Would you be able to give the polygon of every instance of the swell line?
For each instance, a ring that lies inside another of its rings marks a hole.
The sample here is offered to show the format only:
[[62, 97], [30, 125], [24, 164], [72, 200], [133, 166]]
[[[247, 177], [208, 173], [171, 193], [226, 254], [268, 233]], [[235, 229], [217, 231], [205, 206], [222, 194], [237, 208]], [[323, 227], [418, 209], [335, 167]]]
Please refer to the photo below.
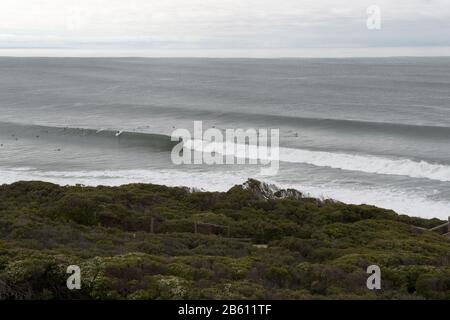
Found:
[[[422, 124], [401, 123], [389, 121], [384, 122], [353, 119], [327, 118], [283, 114], [263, 113], [240, 111], [234, 111], [208, 110], [200, 108], [191, 108], [187, 109], [182, 107], [162, 105], [137, 105], [115, 104], [113, 109], [119, 109], [136, 110], [144, 114], [159, 115], [167, 115], [181, 117], [186, 119], [205, 120], [214, 120], [219, 119], [231, 124], [244, 122], [255, 125], [267, 127], [290, 126], [300, 129], [304, 128], [308, 129], [315, 128], [334, 132], [382, 134], [394, 135], [424, 139], [443, 139], [450, 140], [450, 126], [438, 126]], [[113, 105], [91, 104], [83, 106], [86, 108], [105, 108], [109, 109]]]
[[0, 122], [0, 136], [13, 141], [18, 141], [22, 139], [32, 139], [35, 141], [49, 141], [61, 143], [71, 143], [96, 146], [101, 147], [133, 147], [154, 148], [166, 150], [170, 150], [176, 143], [171, 141], [171, 137], [166, 135], [160, 134], [124, 131], [106, 128], [100, 128], [96, 129], [88, 128], [64, 127], [51, 126], [31, 125], [6, 122]]

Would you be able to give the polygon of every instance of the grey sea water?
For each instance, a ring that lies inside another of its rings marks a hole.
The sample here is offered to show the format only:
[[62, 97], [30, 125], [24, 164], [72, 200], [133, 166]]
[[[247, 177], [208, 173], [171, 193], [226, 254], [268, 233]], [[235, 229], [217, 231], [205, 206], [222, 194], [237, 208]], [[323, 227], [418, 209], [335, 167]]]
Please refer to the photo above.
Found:
[[[0, 58], [0, 183], [9, 183], [19, 180], [44, 180], [62, 184], [113, 185], [136, 182], [142, 182], [189, 186], [211, 190], [224, 190], [251, 177], [304, 191], [314, 196], [324, 196], [351, 203], [368, 203], [416, 216], [445, 218], [450, 215], [450, 58], [273, 59], [53, 58]], [[261, 176], [257, 167], [245, 165], [235, 166], [174, 166], [170, 160], [171, 145], [166, 138], [176, 128], [193, 129], [193, 120], [202, 120], [205, 127], [228, 128], [279, 128], [281, 133], [281, 161], [279, 175], [267, 177]]]

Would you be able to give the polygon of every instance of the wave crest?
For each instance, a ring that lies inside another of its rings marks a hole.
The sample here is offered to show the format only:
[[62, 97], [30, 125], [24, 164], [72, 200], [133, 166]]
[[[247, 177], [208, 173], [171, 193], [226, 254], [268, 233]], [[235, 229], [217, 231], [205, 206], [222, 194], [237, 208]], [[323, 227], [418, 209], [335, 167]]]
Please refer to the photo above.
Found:
[[441, 164], [434, 164], [424, 161], [416, 161], [409, 159], [394, 159], [368, 155], [363, 155], [305, 150], [301, 149], [281, 148], [280, 153], [280, 160], [293, 163], [303, 163], [318, 166], [344, 170], [357, 171], [376, 174], [397, 175], [407, 176], [413, 178], [423, 178], [441, 181], [450, 181], [450, 166]]
[[218, 143], [214, 142], [209, 143], [204, 141], [197, 145], [192, 141], [188, 141], [184, 144], [188, 149], [192, 149], [198, 151], [214, 152], [224, 154], [230, 154], [229, 150], [235, 150], [234, 156], [242, 158], [270, 161], [277, 159], [283, 162], [305, 164], [336, 169], [377, 174], [407, 176], [413, 178], [422, 178], [446, 182], [450, 182], [450, 166], [442, 164], [435, 164], [424, 161], [417, 161], [409, 159], [398, 159], [369, 155], [363, 155], [302, 149], [279, 147], [279, 157], [272, 156], [278, 150], [268, 150], [263, 146], [259, 146], [259, 150], [255, 149], [248, 149], [247, 152], [238, 152], [246, 149], [244, 145], [234, 144], [234, 147], [230, 147], [231, 142]]

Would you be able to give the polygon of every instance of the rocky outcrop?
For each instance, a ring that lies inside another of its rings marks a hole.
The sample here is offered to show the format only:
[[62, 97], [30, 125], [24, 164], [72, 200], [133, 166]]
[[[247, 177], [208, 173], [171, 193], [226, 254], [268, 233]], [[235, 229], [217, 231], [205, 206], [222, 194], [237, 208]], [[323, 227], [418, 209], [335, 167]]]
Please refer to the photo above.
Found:
[[260, 200], [280, 199], [289, 198], [298, 200], [303, 198], [303, 194], [300, 191], [292, 189], [282, 189], [273, 184], [264, 183], [254, 179], [250, 179], [242, 185], [243, 189], [249, 191]]
[[430, 230], [438, 233], [448, 237], [450, 238], [450, 216], [448, 219], [448, 222], [445, 223], [430, 229]]

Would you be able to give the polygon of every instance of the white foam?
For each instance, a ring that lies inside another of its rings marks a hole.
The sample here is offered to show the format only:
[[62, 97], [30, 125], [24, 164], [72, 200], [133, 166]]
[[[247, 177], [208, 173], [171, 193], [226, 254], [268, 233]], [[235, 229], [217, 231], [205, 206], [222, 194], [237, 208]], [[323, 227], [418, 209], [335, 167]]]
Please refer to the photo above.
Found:
[[340, 186], [331, 184], [318, 186], [305, 185], [281, 186], [284, 187], [291, 187], [299, 190], [316, 198], [333, 199], [349, 204], [364, 204], [373, 205], [382, 208], [390, 209], [400, 214], [425, 218], [438, 218], [446, 220], [450, 215], [450, 202], [434, 200], [428, 198], [432, 194], [427, 194], [416, 192], [404, 192], [406, 191], [390, 188], [382, 189], [357, 186], [353, 188], [348, 187], [344, 188]]
[[87, 186], [96, 186], [100, 185], [109, 186], [118, 186], [133, 183], [147, 183], [160, 184], [170, 186], [184, 186], [201, 189], [206, 189], [210, 191], [225, 191], [235, 184], [239, 184], [247, 179], [244, 173], [240, 174], [234, 171], [229, 174], [221, 172], [199, 172], [175, 170], [146, 170], [142, 169], [134, 170], [93, 170], [71, 171], [42, 171], [30, 168], [0, 168], [0, 183], [7, 184], [13, 183], [19, 181], [44, 181], [62, 185], [74, 185], [79, 184]]
[[367, 155], [358, 155], [352, 154], [305, 150], [301, 149], [281, 148], [280, 153], [280, 160], [285, 162], [302, 163], [318, 166], [346, 170], [355, 171], [378, 174], [399, 175], [415, 178], [424, 178], [432, 180], [445, 181], [450, 181], [450, 165], [434, 164], [424, 161], [416, 161], [408, 159], [394, 159], [383, 157]]
[[[424, 161], [415, 161], [410, 159], [400, 158], [397, 159], [377, 156], [319, 151], [315, 151], [303, 149], [285, 148], [279, 148], [279, 160], [284, 162], [308, 164], [320, 167], [325, 167], [342, 170], [363, 172], [367, 173], [393, 175], [407, 176], [413, 178], [422, 178], [446, 182], [450, 182], [450, 166], [441, 164], [434, 164]], [[191, 140], [186, 142], [185, 147], [198, 151], [213, 152], [220, 153], [225, 155], [234, 150], [233, 154], [237, 157], [244, 157], [250, 159], [256, 158], [261, 160], [270, 161], [278, 157], [274, 157], [274, 151], [262, 146], [258, 150], [249, 148], [247, 153], [238, 151], [245, 150], [245, 146], [228, 142], [223, 143], [211, 142], [212, 143], [197, 141], [194, 144]]]

